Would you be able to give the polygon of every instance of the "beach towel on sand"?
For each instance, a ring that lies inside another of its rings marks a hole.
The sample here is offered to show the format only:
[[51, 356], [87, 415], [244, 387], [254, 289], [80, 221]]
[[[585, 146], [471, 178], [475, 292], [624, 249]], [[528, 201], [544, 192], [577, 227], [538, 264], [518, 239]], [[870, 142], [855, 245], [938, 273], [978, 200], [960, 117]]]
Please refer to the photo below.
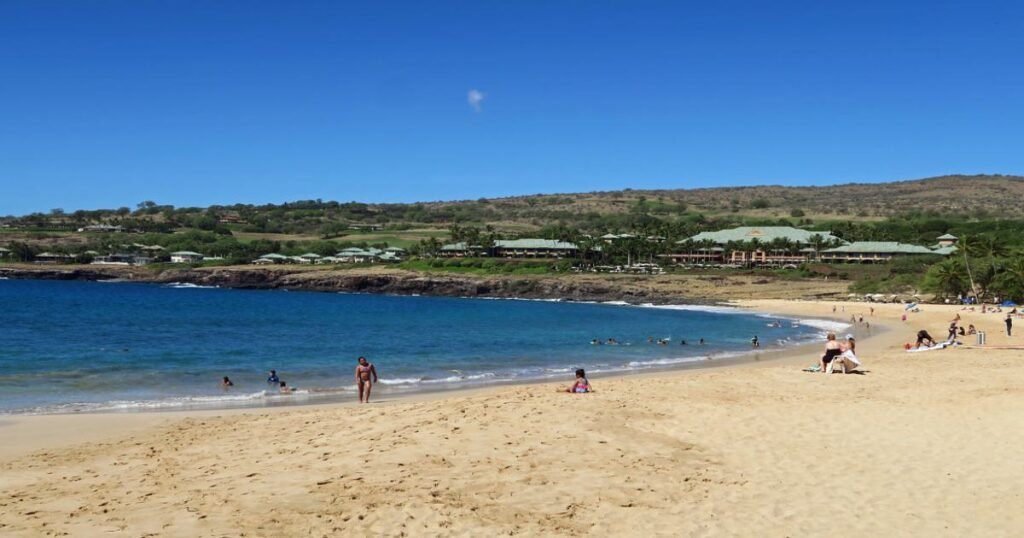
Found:
[[930, 351], [943, 349], [953, 344], [947, 341], [938, 343], [933, 346], [927, 347], [923, 346], [918, 348], [911, 347], [905, 351], [909, 353], [914, 353]]

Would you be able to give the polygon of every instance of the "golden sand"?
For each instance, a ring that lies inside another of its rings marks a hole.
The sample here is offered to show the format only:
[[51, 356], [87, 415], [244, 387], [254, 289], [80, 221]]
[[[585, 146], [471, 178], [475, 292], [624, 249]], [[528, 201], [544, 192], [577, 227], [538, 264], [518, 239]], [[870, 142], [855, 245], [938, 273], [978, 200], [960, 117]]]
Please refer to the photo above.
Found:
[[[902, 306], [855, 304], [846, 303], [836, 317], [864, 314], [876, 334], [857, 345], [865, 372], [861, 375], [830, 375], [800, 372], [815, 361], [817, 350], [750, 368], [738, 367], [592, 380], [599, 392], [587, 395], [557, 394], [552, 384], [528, 385], [364, 406], [327, 406], [284, 410], [119, 416], [19, 417], [0, 425], [6, 443], [0, 454], [0, 536], [397, 536], [478, 535], [751, 536], [1024, 536], [1024, 457], [1024, 350], [961, 348], [907, 355], [901, 347], [921, 327], [940, 338], [958, 308], [926, 305], [905, 324], [899, 321]], [[832, 303], [765, 301], [744, 304], [764, 311], [830, 318]], [[992, 347], [1024, 342], [1024, 337], [1006, 338], [1000, 315], [963, 312], [964, 321], [987, 331]]]

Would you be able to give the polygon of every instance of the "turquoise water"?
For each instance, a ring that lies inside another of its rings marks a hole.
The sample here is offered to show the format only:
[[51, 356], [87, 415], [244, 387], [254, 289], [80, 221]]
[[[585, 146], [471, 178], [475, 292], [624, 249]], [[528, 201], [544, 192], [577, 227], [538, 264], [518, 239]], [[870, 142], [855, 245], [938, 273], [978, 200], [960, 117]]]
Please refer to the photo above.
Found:
[[[792, 345], [818, 337], [825, 326], [820, 322], [786, 320], [779, 329], [766, 326], [773, 321], [762, 316], [667, 307], [663, 308], [600, 304], [197, 288], [189, 285], [0, 280], [0, 413], [31, 413], [202, 407], [255, 406], [352, 398], [354, 359], [363, 354], [375, 363], [381, 376], [378, 395], [539, 379], [571, 380], [574, 368], [583, 367], [591, 374], [638, 371], [677, 366], [749, 352], [751, 336], [758, 335], [764, 348]], [[276, 369], [283, 380], [300, 391], [293, 395], [277, 395], [265, 382], [268, 369]], [[230, 376], [236, 386], [226, 390], [218, 385], [222, 376]], [[615, 338], [621, 345], [592, 345], [591, 340]], [[666, 345], [648, 343], [648, 337], [668, 340]]]

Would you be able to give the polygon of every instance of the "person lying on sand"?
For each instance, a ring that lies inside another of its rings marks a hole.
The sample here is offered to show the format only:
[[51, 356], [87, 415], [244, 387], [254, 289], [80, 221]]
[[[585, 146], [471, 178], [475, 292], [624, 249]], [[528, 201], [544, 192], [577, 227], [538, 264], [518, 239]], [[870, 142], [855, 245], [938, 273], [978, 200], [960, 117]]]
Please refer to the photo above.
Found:
[[[564, 390], [564, 392], [573, 393], [587, 393], [595, 391], [585, 375], [584, 369], [577, 369], [575, 373], [576, 377], [574, 383]], [[563, 390], [558, 391], [563, 393]]]

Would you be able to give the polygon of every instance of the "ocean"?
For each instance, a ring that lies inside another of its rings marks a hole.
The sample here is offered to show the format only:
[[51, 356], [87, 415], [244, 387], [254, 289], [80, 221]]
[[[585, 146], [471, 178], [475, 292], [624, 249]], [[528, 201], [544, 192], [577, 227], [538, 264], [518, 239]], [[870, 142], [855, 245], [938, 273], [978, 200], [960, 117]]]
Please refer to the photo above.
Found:
[[[355, 399], [353, 372], [360, 354], [375, 364], [382, 379], [373, 394], [380, 398], [412, 392], [548, 379], [570, 383], [575, 368], [585, 368], [590, 376], [684, 367], [751, 353], [750, 339], [757, 335], [765, 351], [818, 339], [826, 329], [842, 328], [829, 321], [782, 319], [719, 308], [682, 306], [638, 306], [565, 302], [221, 289], [182, 284], [0, 280], [0, 413], [45, 413], [265, 406]], [[270, 368], [298, 392], [282, 396], [265, 381]], [[226, 390], [220, 386], [222, 376], [229, 376], [236, 385]]]

